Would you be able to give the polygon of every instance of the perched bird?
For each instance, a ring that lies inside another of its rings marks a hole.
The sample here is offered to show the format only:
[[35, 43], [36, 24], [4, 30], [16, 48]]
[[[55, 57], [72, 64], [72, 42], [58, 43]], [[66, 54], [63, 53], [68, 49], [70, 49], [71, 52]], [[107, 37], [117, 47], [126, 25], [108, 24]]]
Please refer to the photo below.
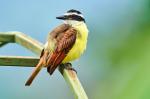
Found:
[[47, 70], [50, 75], [52, 75], [55, 70], [58, 66], [58, 65], [67, 63], [74, 60], [79, 58], [82, 55], [86, 48], [88, 35], [88, 31], [87, 27], [85, 23], [85, 20], [81, 12], [77, 10], [72, 9], [68, 11], [64, 15], [57, 17], [56, 18], [56, 19], [60, 19], [64, 21], [64, 23], [57, 27], [52, 31], [49, 33], [47, 41], [45, 44], [44, 48], [41, 53], [40, 59], [38, 63], [30, 77], [27, 81], [25, 85], [28, 86], [31, 84], [34, 79], [41, 69], [43, 67], [47, 67]]

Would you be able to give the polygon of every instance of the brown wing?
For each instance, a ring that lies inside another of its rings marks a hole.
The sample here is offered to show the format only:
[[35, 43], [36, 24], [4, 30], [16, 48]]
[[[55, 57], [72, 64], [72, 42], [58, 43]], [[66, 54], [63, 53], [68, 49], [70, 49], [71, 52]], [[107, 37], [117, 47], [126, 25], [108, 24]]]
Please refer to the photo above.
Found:
[[[65, 52], [60, 53], [62, 52], [56, 53], [56, 52], [51, 54], [50, 52], [49, 54], [49, 51], [45, 49], [43, 49], [40, 56], [40, 59], [34, 70], [28, 79], [25, 85], [27, 86], [27, 85], [29, 86], [40, 71], [43, 66], [46, 65], [47, 62], [48, 65], [53, 64], [50, 66], [55, 66], [53, 67], [57, 66], [54, 64], [59, 64], [63, 59], [60, 58], [63, 58], [65, 54], [63, 53]], [[66, 24], [63, 24], [57, 27], [52, 31], [48, 37], [50, 37], [54, 39], [59, 39], [57, 38], [61, 36], [59, 35], [69, 29], [70, 26]], [[45, 61], [48, 59], [53, 59], [52, 60], [52, 62], [50, 60], [49, 61]], [[53, 69], [54, 72], [54, 68], [51, 69], [50, 67], [50, 69], [51, 73]], [[49, 58], [48, 57], [50, 56], [49, 55], [53, 57]], [[61, 57], [59, 58], [60, 60], [58, 61], [58, 57]], [[58, 47], [60, 50], [60, 46], [59, 48], [60, 44]], [[53, 61], [57, 61], [55, 62], [53, 62]]]
[[66, 56], [67, 54], [74, 44], [76, 40], [76, 36], [77, 32], [74, 28], [70, 27], [70, 28], [65, 31], [65, 32], [58, 34], [56, 38], [55, 38], [57, 42], [56, 44], [56, 48], [54, 52], [53, 51], [47, 61], [47, 66], [48, 66], [47, 70], [50, 74], [51, 75], [57, 67], [60, 63], [61, 65], [61, 63]]
[[54, 29], [54, 30], [50, 32], [48, 38], [52, 38], [56, 39], [58, 35], [62, 33], [63, 32], [64, 32], [70, 28], [70, 25], [66, 24], [62, 24], [60, 25]]

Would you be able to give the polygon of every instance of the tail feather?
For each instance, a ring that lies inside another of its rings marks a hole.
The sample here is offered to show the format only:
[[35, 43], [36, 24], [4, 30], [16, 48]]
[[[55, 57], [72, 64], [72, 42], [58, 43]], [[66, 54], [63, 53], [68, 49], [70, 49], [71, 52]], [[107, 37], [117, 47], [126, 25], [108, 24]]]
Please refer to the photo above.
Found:
[[39, 73], [43, 66], [41, 62], [39, 62], [32, 73], [31, 76], [30, 76], [25, 84], [25, 86], [30, 86], [32, 82], [37, 75]]

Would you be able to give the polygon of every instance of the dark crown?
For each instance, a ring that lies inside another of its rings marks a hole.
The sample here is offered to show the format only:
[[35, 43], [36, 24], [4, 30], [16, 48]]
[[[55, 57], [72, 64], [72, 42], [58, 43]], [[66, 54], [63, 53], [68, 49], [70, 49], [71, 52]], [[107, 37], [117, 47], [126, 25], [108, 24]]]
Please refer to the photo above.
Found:
[[72, 13], [83, 14], [81, 12], [77, 10], [71, 9], [72, 10], [68, 10], [67, 13]]
[[[85, 21], [84, 17], [83, 17], [81, 12], [77, 10], [72, 9], [67, 11], [68, 15], [67, 14], [66, 19], [75, 20], [80, 21], [84, 21], [85, 23]], [[72, 13], [77, 13], [75, 14]], [[76, 16], [76, 14], [77, 14], [77, 15]]]
[[66, 20], [72, 20], [81, 21], [85, 22], [85, 20], [81, 12], [73, 9], [69, 10], [68, 9], [67, 13], [66, 13], [62, 16], [56, 17], [57, 19]]

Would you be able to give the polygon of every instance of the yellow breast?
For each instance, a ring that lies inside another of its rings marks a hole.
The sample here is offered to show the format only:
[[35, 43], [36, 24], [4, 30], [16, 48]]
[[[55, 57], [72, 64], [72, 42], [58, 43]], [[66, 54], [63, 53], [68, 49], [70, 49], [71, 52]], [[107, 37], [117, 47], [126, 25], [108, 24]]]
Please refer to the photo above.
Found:
[[76, 41], [72, 48], [67, 55], [63, 61], [63, 63], [66, 63], [74, 60], [77, 59], [82, 55], [86, 48], [88, 35], [88, 30], [85, 24], [80, 25], [74, 26], [75, 30], [76, 28], [78, 32], [77, 35]]

